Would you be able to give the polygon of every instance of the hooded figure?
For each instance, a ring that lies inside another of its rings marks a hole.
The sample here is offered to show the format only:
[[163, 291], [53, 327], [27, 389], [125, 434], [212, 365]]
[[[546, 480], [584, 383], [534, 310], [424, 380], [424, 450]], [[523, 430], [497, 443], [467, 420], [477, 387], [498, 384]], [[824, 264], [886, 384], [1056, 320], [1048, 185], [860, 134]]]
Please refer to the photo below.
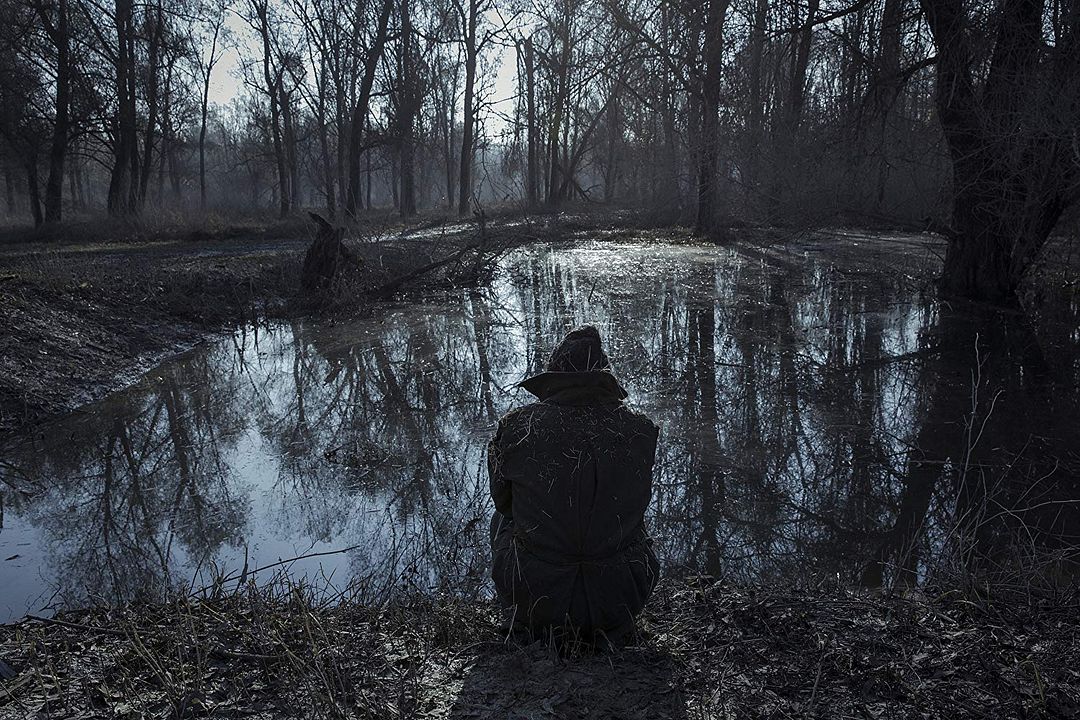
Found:
[[645, 527], [645, 513], [649, 503], [658, 430], [651, 420], [623, 405], [627, 394], [611, 372], [597, 329], [586, 326], [570, 332], [552, 353], [547, 371], [520, 384], [539, 400], [505, 415], [488, 447], [489, 484], [496, 511], [492, 520], [493, 579], [502, 605], [514, 608], [514, 625], [535, 635], [553, 631], [558, 637], [568, 631], [585, 641], [623, 642], [633, 632], [635, 616], [641, 611], [658, 578], [658, 563]]

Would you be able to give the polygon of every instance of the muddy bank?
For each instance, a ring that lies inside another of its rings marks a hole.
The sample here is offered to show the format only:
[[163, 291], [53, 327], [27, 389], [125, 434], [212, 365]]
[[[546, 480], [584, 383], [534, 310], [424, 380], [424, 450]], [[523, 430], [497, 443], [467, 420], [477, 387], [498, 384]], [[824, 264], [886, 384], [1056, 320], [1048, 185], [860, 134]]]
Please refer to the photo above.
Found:
[[[346, 240], [361, 259], [361, 269], [347, 288], [332, 299], [312, 298], [300, 293], [300, 271], [304, 253], [315, 231], [311, 222], [292, 221], [270, 228], [231, 226], [214, 231], [164, 232], [155, 240], [131, 229], [120, 228], [115, 241], [105, 242], [93, 231], [85, 243], [72, 234], [33, 243], [19, 237], [0, 245], [0, 315], [6, 319], [0, 342], [0, 434], [76, 409], [125, 386], [166, 357], [191, 347], [210, 333], [245, 322], [331, 311], [349, 311], [386, 294], [422, 285], [474, 280], [476, 252], [469, 251], [482, 237], [475, 223], [431, 223], [407, 231], [389, 224], [351, 230]], [[549, 224], [542, 226], [506, 218], [493, 221], [484, 231], [484, 253], [494, 255], [515, 243], [559, 232]]]
[[252, 591], [163, 605], [67, 614], [50, 621], [31, 619], [0, 628], [0, 652], [10, 668], [0, 703], [11, 716], [43, 714], [72, 718], [238, 716], [275, 717], [591, 717], [595, 718], [790, 717], [877, 718], [1072, 717], [1080, 711], [1079, 638], [1075, 595], [1040, 604], [990, 604], [956, 595], [892, 597], [834, 590], [811, 592], [738, 588], [697, 579], [662, 583], [641, 624], [641, 637], [633, 647], [604, 654], [574, 651], [561, 655], [542, 643], [523, 645], [505, 641], [492, 606], [483, 602], [420, 600], [373, 607], [351, 602], [322, 607], [297, 589], [272, 593]]

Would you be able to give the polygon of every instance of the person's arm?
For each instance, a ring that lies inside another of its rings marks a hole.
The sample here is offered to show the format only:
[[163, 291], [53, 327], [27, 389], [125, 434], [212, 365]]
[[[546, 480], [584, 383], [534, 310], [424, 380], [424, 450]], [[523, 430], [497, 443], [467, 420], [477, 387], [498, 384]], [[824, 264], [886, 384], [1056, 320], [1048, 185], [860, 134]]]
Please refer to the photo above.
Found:
[[659, 426], [649, 419], [648, 424], [648, 430], [646, 435], [649, 451], [647, 452], [648, 464], [648, 490], [650, 502], [652, 497], [653, 484], [655, 473], [655, 465], [659, 434]]
[[496, 509], [500, 513], [506, 518], [512, 517], [512, 501], [511, 484], [504, 471], [504, 463], [506, 447], [506, 431], [504, 422], [500, 421], [496, 434], [488, 444], [487, 455], [487, 462], [489, 478], [490, 493]]

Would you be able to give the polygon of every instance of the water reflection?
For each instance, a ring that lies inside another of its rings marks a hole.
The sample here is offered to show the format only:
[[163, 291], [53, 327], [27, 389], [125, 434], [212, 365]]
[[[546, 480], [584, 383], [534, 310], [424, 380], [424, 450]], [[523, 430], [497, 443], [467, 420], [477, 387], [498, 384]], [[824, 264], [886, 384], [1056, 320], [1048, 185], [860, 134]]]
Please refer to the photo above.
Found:
[[[105, 602], [131, 598], [171, 583], [173, 568], [194, 559], [209, 559], [227, 545], [239, 545], [247, 518], [246, 502], [235, 486], [235, 473], [230, 460], [244, 429], [246, 407], [233, 374], [217, 372], [225, 353], [220, 350], [192, 355], [183, 364], [167, 367], [142, 382], [138, 390], [113, 399], [87, 415], [48, 429], [48, 438], [40, 436], [15, 449], [4, 470], [33, 481], [28, 493], [19, 493], [5, 515], [2, 540], [11, 532], [37, 555], [43, 588], [56, 593], [52, 601], [59, 605], [78, 603], [89, 597]], [[19, 478], [7, 477], [9, 489], [20, 487]], [[14, 606], [25, 598], [3, 597]], [[16, 578], [15, 587], [25, 587], [26, 578]]]
[[883, 265], [869, 269], [756, 250], [661, 244], [585, 244], [525, 251], [506, 260], [490, 287], [424, 303], [390, 305], [345, 324], [295, 322], [266, 329], [244, 328], [157, 370], [129, 390], [5, 448], [0, 463], [3, 497], [0, 575], [0, 613], [147, 596], [208, 581], [213, 572], [239, 572], [306, 555], [279, 568], [334, 584], [360, 583], [373, 598], [404, 588], [470, 594], [486, 593], [484, 519], [489, 511], [481, 453], [500, 413], [528, 398], [514, 384], [541, 367], [553, 342], [576, 323], [598, 324], [633, 400], [663, 426], [652, 522], [666, 568], [759, 581], [830, 579], [871, 584], [916, 582], [949, 561], [983, 567], [1032, 548], [1061, 549], [1076, 541], [1078, 438], [1076, 307], [1056, 306], [1034, 319], [951, 308]]

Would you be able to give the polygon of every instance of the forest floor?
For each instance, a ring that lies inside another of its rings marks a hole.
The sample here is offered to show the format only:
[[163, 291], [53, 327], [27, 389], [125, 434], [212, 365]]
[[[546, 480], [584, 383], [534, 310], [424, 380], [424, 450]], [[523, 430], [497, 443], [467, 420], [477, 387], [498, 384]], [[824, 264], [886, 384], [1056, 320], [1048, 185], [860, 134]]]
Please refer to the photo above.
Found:
[[920, 593], [888, 595], [858, 591], [743, 588], [697, 579], [662, 582], [639, 624], [641, 637], [630, 647], [602, 652], [558, 651], [543, 642], [523, 644], [505, 640], [491, 603], [424, 599], [373, 606], [349, 602], [321, 606], [294, 589], [272, 597], [255, 590], [110, 611], [86, 611], [0, 626], [0, 656], [4, 658], [0, 717], [232, 717], [666, 718], [1068, 718], [1080, 716], [1080, 618], [1076, 593], [1040, 602], [988, 602], [956, 592], [932, 598]]
[[70, 411], [128, 385], [161, 360], [186, 349], [218, 330], [244, 322], [353, 309], [382, 297], [420, 285], [473, 283], [487, 261], [516, 244], [560, 236], [575, 227], [574, 222], [548, 216], [534, 220], [503, 216], [485, 223], [482, 258], [476, 249], [482, 236], [477, 222], [434, 217], [407, 229], [391, 217], [378, 218], [350, 228], [345, 241], [361, 259], [361, 269], [331, 297], [312, 298], [300, 290], [300, 274], [304, 254], [314, 234], [314, 223], [302, 218], [271, 222], [209, 223], [177, 227], [154, 224], [76, 226], [35, 235], [22, 230], [0, 233], [0, 315], [6, 324], [0, 336], [0, 435]]

